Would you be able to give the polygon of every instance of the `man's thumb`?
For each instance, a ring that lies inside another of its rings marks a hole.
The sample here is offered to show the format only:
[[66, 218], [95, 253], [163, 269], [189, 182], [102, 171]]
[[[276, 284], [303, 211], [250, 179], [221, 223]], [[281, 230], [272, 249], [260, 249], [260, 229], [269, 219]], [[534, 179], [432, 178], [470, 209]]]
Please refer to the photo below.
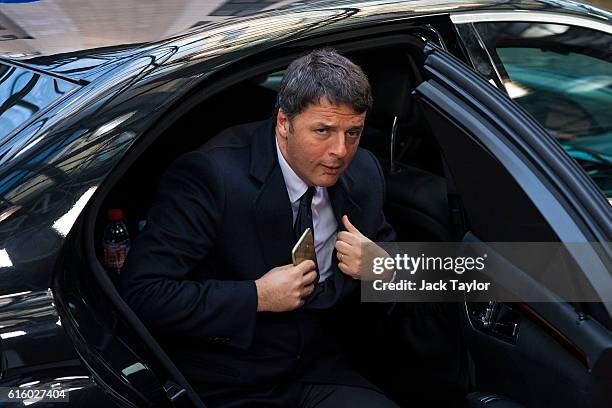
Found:
[[342, 218], [343, 223], [347, 231], [353, 233], [360, 234], [359, 230], [350, 222], [347, 215], [344, 215]]

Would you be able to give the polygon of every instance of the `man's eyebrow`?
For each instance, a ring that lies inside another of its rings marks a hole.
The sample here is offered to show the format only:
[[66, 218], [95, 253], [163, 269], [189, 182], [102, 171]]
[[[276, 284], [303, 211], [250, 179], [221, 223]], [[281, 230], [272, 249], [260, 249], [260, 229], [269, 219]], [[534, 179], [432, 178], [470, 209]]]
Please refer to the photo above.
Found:
[[[313, 125], [313, 127], [317, 129], [321, 128], [328, 129], [332, 129], [332, 130], [337, 128], [337, 126], [331, 124], [327, 124], [322, 122], [318, 122]], [[359, 125], [351, 127], [346, 131], [361, 131], [364, 129], [364, 125]]]

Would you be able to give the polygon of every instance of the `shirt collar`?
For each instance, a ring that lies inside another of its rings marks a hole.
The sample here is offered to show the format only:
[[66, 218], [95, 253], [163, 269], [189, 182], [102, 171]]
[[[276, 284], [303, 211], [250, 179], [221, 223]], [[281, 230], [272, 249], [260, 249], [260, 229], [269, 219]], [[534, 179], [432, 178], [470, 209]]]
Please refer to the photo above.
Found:
[[278, 160], [286, 186], [289, 197], [291, 203], [298, 201], [306, 191], [308, 189], [308, 185], [296, 174], [285, 159], [280, 149], [276, 135], [275, 137], [275, 141]]

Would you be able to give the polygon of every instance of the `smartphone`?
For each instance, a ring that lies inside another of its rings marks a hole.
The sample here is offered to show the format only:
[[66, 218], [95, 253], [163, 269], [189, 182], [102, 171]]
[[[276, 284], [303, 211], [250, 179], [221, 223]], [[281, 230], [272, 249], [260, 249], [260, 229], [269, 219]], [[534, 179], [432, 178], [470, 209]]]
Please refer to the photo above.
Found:
[[296, 266], [305, 260], [312, 260], [317, 268], [318, 270], [314, 242], [314, 238], [313, 233], [311, 228], [307, 228], [302, 235], [296, 244], [293, 248], [291, 253], [292, 257], [293, 265]]

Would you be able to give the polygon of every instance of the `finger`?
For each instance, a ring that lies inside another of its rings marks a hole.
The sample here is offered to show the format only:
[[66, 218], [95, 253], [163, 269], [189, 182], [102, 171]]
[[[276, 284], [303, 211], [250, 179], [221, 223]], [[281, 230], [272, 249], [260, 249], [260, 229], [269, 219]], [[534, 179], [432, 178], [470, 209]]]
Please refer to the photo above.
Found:
[[314, 290], [314, 284], [312, 284], [304, 287], [302, 294], [302, 298], [304, 298], [310, 295]]
[[353, 247], [349, 244], [345, 242], [341, 241], [336, 241], [335, 245], [335, 249], [336, 249], [338, 253], [342, 253], [348, 255], [352, 254], [353, 252]]
[[341, 252], [337, 252], [336, 255], [337, 258], [339, 263], [343, 263], [346, 265], [348, 265], [350, 260], [349, 256], [346, 254]]
[[296, 266], [299, 272], [303, 274], [307, 272], [315, 269], [315, 263], [311, 260], [308, 259], [303, 261]]
[[338, 264], [338, 266], [341, 272], [349, 276], [352, 276], [351, 271], [348, 265], [342, 262]]
[[337, 241], [340, 241], [345, 242], [352, 245], [356, 245], [359, 244], [359, 241], [355, 234], [346, 231], [342, 231], [338, 233], [337, 237]]
[[357, 228], [350, 222], [348, 216], [346, 215], [345, 214], [342, 218], [343, 223], [347, 231], [352, 233], [361, 235], [361, 234]]
[[287, 269], [292, 268], [295, 266], [292, 264], [285, 264], [287, 265], [282, 265], [275, 268], [277, 269]]
[[316, 271], [311, 271], [311, 272], [304, 274], [302, 280], [302, 285], [305, 286], [309, 285], [313, 283], [317, 276], [317, 275]]
[[298, 302], [298, 304], [297, 308], [301, 308], [305, 303], [305, 300], [301, 298]]
[[358, 274], [354, 272], [354, 269], [353, 269], [349, 266], [343, 263], [341, 268], [339, 263], [339, 266], [341, 271], [348, 276], [354, 279], [358, 279]]

